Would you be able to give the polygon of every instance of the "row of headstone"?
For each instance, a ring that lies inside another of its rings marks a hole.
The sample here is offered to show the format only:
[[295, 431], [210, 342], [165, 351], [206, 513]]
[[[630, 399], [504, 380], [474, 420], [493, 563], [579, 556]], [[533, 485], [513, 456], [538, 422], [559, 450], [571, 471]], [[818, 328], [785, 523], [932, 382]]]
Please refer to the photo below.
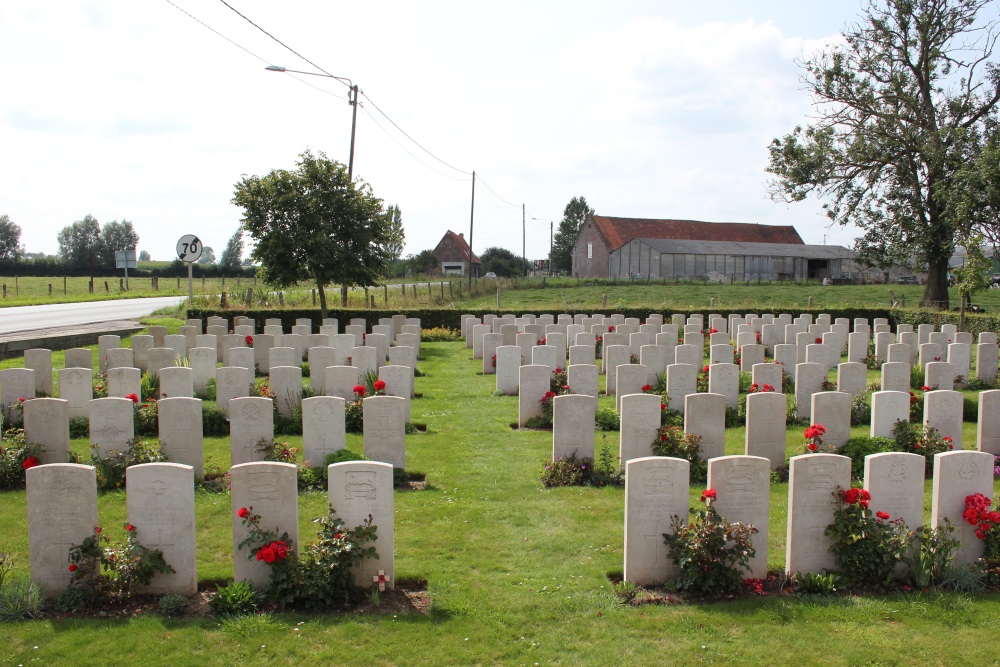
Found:
[[[649, 456], [629, 460], [625, 465], [625, 520], [624, 579], [644, 585], [659, 585], [678, 574], [677, 568], [669, 559], [662, 535], [672, 532], [671, 520], [675, 516], [686, 522], [689, 499], [689, 462], [683, 459]], [[833, 521], [836, 491], [849, 489], [851, 480], [851, 459], [836, 454], [811, 454], [791, 458], [789, 477], [785, 569], [789, 573], [818, 573], [837, 568], [825, 530]], [[756, 553], [745, 576], [758, 579], [766, 576], [770, 511], [769, 461], [758, 456], [732, 456], [708, 460], [708, 486], [718, 494], [713, 506], [727, 521], [751, 524], [759, 531], [752, 539]], [[975, 527], [962, 520], [966, 496], [977, 493], [993, 495], [993, 455], [983, 452], [953, 451], [935, 455], [930, 525], [936, 526], [946, 519], [955, 527], [960, 546], [954, 557], [955, 564], [973, 563], [983, 552], [983, 542], [975, 537]], [[924, 473], [925, 457], [916, 454], [890, 452], [870, 455], [865, 460], [864, 488], [871, 494], [870, 508], [889, 513], [891, 521], [901, 517], [911, 530], [923, 524]]]
[[[127, 469], [127, 520], [136, 527], [138, 542], [150, 549], [159, 549], [174, 572], [157, 574], [142, 591], [152, 594], [194, 595], [197, 591], [197, 556], [194, 488], [195, 470], [190, 466], [172, 462], [135, 465]], [[70, 582], [68, 550], [92, 535], [98, 521], [96, 470], [93, 466], [62, 463], [36, 466], [26, 471], [30, 565], [31, 576], [49, 598], [58, 595]], [[237, 515], [238, 508], [251, 506], [266, 528], [289, 533], [294, 548], [299, 550], [297, 474], [294, 464], [264, 462], [237, 465], [231, 469], [234, 577], [236, 581], [248, 580], [260, 589], [266, 586], [270, 573], [264, 562], [248, 559], [248, 553], [236, 547], [247, 537], [247, 529]], [[391, 588], [394, 581], [394, 510], [392, 465], [372, 461], [352, 461], [328, 466], [328, 502], [348, 526], [360, 525], [371, 515], [378, 532], [375, 547], [380, 559], [367, 562], [354, 573], [356, 586], [369, 586], [381, 570]]]

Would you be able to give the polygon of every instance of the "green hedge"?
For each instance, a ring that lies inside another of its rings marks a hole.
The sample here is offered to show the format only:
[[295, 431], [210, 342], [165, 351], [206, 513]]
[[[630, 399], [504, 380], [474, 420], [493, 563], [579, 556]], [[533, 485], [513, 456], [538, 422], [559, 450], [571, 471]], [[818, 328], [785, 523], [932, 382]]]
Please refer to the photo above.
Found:
[[[422, 328], [440, 327], [460, 330], [462, 314], [470, 313], [480, 318], [485, 314], [524, 314], [525, 310], [501, 309], [462, 310], [451, 308], [423, 308], [378, 310], [368, 309], [329, 309], [329, 317], [338, 319], [341, 329], [353, 318], [364, 318], [369, 329], [381, 319], [400, 313], [420, 319]], [[318, 309], [270, 309], [246, 310], [207, 308], [188, 308], [186, 317], [206, 319], [212, 315], [226, 318], [231, 329], [234, 316], [252, 317], [257, 323], [259, 329], [268, 318], [280, 318], [284, 329], [289, 330], [297, 318], [310, 318], [313, 322], [313, 330], [317, 332], [321, 319]], [[881, 308], [865, 309], [856, 308], [798, 309], [776, 308], [771, 311], [776, 315], [786, 311], [796, 316], [805, 312], [815, 315], [826, 313], [834, 319], [841, 318], [886, 318], [894, 323], [911, 321], [898, 318], [898, 313], [909, 312]], [[746, 314], [745, 310], [709, 308], [689, 310], [656, 311], [652, 308], [608, 308], [603, 311], [605, 315], [618, 314], [643, 320], [650, 314], [661, 312], [668, 324], [673, 313], [702, 314], [707, 325], [709, 313], [717, 313], [725, 317], [732, 312]], [[545, 311], [557, 316], [557, 311], [549, 310]]]
[[[916, 328], [920, 324], [933, 324], [936, 330], [940, 330], [941, 324], [950, 324], [959, 325], [960, 316], [958, 312], [949, 311], [894, 309], [889, 320], [896, 324], [902, 323], [911, 324]], [[972, 333], [976, 338], [980, 332], [1000, 332], [1000, 317], [995, 315], [966, 313], [964, 325], [960, 330]]]

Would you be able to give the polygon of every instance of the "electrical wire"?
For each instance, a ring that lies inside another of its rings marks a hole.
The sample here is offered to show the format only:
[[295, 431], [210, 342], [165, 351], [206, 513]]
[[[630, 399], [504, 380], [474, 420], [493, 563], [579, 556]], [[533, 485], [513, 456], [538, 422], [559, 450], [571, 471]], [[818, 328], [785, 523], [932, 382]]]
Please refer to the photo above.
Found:
[[437, 174], [445, 178], [456, 181], [464, 181], [467, 179], [449, 175], [437, 170], [421, 160], [409, 150], [392, 135], [364, 106], [360, 106], [362, 110], [382, 132], [401, 148], [405, 152], [420, 164]]
[[507, 201], [498, 195], [477, 173], [478, 179], [487, 190], [497, 197], [501, 201], [509, 206], [516, 208], [521, 208], [521, 204], [514, 204]]
[[[322, 72], [332, 78], [338, 78], [331, 74], [321, 67], [293, 49], [236, 9], [225, 0], [220, 0], [220, 2], [260, 31], [289, 51], [301, 59]], [[343, 81], [341, 82], [350, 87], [350, 84]]]
[[176, 4], [171, 0], [165, 0], [171, 5], [212, 32], [221, 37], [243, 51], [264, 63], [269, 62], [256, 54], [219, 32]]
[[384, 117], [401, 133], [422, 150], [439, 162], [452, 169], [466, 175], [472, 175], [472, 172], [455, 167], [435, 155], [414, 139], [407, 133], [394, 121], [365, 93], [362, 90], [361, 93], [383, 117]]

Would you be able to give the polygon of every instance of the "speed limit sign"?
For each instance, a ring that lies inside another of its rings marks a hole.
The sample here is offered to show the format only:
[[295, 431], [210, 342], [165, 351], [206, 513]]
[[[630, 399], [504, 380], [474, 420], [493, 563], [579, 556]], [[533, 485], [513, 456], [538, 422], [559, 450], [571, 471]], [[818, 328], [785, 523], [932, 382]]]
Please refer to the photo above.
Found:
[[196, 235], [188, 234], [180, 238], [176, 247], [177, 255], [182, 262], [193, 263], [197, 261], [201, 256], [203, 252], [203, 246], [200, 240]]

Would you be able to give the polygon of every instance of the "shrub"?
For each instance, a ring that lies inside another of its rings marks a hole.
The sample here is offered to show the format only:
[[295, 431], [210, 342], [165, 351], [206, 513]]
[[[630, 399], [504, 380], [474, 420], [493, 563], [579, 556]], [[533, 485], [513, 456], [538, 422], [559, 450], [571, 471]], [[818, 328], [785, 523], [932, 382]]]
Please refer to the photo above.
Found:
[[837, 575], [833, 573], [796, 573], [795, 578], [795, 593], [802, 595], [815, 595], [826, 596], [836, 593]]
[[618, 411], [612, 408], [599, 408], [596, 413], [595, 418], [595, 423], [598, 430], [607, 431], [616, 431], [620, 430], [620, 417]]
[[950, 565], [953, 555], [960, 545], [960, 541], [952, 537], [955, 528], [945, 517], [937, 527], [932, 528], [922, 525], [908, 536], [911, 547], [902, 559], [909, 567], [914, 585], [922, 589], [941, 583]]
[[94, 375], [93, 381], [93, 398], [103, 398], [108, 397], [108, 381], [106, 372], [99, 372]]
[[904, 452], [920, 454], [926, 457], [925, 472], [925, 478], [931, 478], [933, 471], [933, 458], [935, 454], [948, 451], [953, 448], [950, 437], [942, 437], [937, 430], [933, 427], [899, 421], [894, 428], [893, 435], [896, 442], [896, 449]]
[[371, 514], [362, 525], [349, 529], [331, 506], [327, 515], [313, 520], [320, 525], [317, 539], [297, 554], [286, 532], [279, 537], [276, 532], [261, 528], [261, 516], [253, 513], [253, 507], [241, 508], [236, 512], [248, 530], [247, 537], [238, 546], [238, 550], [248, 549], [247, 557], [265, 562], [271, 570], [267, 593], [269, 601], [281, 608], [290, 607], [312, 610], [327, 610], [334, 602], [347, 602], [354, 589], [354, 570], [367, 559], [379, 557], [372, 544], [377, 538], [377, 527], [373, 525]]
[[230, 434], [229, 421], [224, 410], [215, 403], [202, 403], [202, 409], [203, 431], [203, 436], [226, 436]]
[[460, 329], [456, 329], [441, 326], [430, 328], [421, 328], [421, 342], [454, 342], [463, 340]]
[[840, 576], [849, 587], [882, 590], [889, 588], [896, 581], [896, 568], [909, 546], [906, 527], [902, 518], [891, 519], [887, 512], [874, 512], [869, 508], [870, 494], [861, 488], [852, 488], [848, 490], [839, 489], [834, 492], [836, 504], [833, 521], [824, 532], [832, 541], [829, 551], [834, 554]]
[[716, 491], [707, 488], [702, 494], [701, 500], [706, 504], [705, 509], [691, 509], [690, 512], [696, 519], [686, 524], [677, 514], [672, 517], [673, 532], [662, 535], [668, 550], [668, 558], [680, 568], [680, 573], [673, 583], [677, 590], [699, 597], [720, 597], [740, 592], [749, 562], [756, 554], [750, 537], [758, 532], [755, 527], [741, 522], [730, 523], [718, 514], [712, 503], [716, 496]]
[[237, 581], [220, 588], [208, 599], [208, 605], [212, 615], [218, 618], [231, 618], [255, 613], [264, 602], [263, 596], [255, 590], [248, 581]]
[[142, 401], [158, 400], [159, 396], [159, 375], [153, 376], [148, 372], [144, 372], [140, 378], [140, 397]]
[[30, 619], [37, 617], [43, 612], [46, 602], [43, 592], [35, 582], [29, 579], [20, 579], [0, 586], [0, 622], [7, 622]]
[[204, 400], [212, 402], [217, 401], [217, 383], [214, 377], [207, 380], [204, 395]]
[[586, 457], [578, 458], [575, 452], [569, 456], [545, 463], [540, 475], [541, 480], [545, 487], [570, 486], [585, 486], [590, 479], [594, 464], [593, 459]]
[[184, 596], [171, 594], [162, 596], [158, 602], [158, 611], [162, 616], [174, 618], [181, 617], [185, 615], [191, 602]]
[[978, 395], [974, 396], [969, 396], [967, 395], [963, 397], [963, 422], [978, 423], [979, 399]]
[[101, 456], [97, 445], [92, 446], [90, 456], [86, 463], [96, 468], [98, 488], [104, 490], [123, 488], [125, 484], [125, 474], [128, 467], [139, 464], [160, 462], [166, 460], [161, 450], [159, 443], [155, 443], [135, 439], [128, 441], [126, 450], [122, 452], [115, 450], [109, 450], [105, 456]]
[[852, 479], [863, 479], [864, 471], [865, 457], [872, 454], [894, 451], [895, 443], [892, 439], [881, 437], [873, 437], [860, 436], [849, 439], [840, 449], [838, 453], [852, 458]]
[[851, 426], [868, 425], [871, 423], [871, 396], [867, 393], [862, 393], [853, 397], [851, 403]]
[[40, 464], [42, 446], [26, 444], [23, 429], [10, 429], [4, 435], [4, 440], [0, 449], [0, 490], [12, 490], [25, 488], [25, 470]]
[[173, 568], [165, 562], [162, 551], [149, 549], [138, 542], [138, 528], [126, 522], [125, 527], [126, 540], [112, 543], [99, 527], [94, 527], [94, 534], [84, 539], [81, 544], [71, 546], [69, 550], [69, 569], [72, 574], [67, 590], [74, 589], [79, 595], [75, 598], [86, 607], [109, 603], [126, 603], [130, 601], [139, 586], [147, 585], [157, 573], [174, 573]]
[[154, 399], [150, 399], [140, 403], [135, 404], [133, 416], [135, 434], [141, 436], [157, 436], [159, 432], [158, 409], [158, 401]]
[[69, 419], [69, 434], [71, 439], [75, 439], [87, 437], [89, 436], [89, 421], [87, 417], [83, 417], [82, 416]]
[[658, 429], [656, 438], [651, 445], [652, 455], [680, 458], [690, 462], [690, 481], [695, 482], [704, 482], [707, 477], [707, 462], [701, 458], [701, 436], [684, 432], [682, 426], [666, 425]]

